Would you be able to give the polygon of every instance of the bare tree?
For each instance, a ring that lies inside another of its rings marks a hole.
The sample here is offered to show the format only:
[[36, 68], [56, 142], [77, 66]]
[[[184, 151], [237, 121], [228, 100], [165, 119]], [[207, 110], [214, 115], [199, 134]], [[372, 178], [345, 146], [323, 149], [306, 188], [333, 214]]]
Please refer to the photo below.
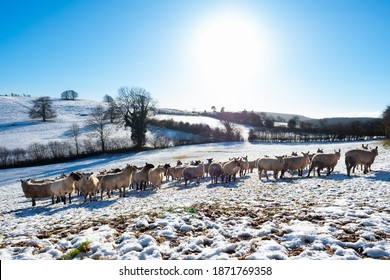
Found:
[[93, 110], [89, 119], [87, 120], [87, 124], [91, 127], [92, 131], [91, 136], [98, 139], [101, 145], [101, 149], [104, 153], [106, 150], [106, 142], [108, 138], [110, 131], [107, 127], [108, 121], [105, 115], [103, 106], [99, 105], [97, 105]]
[[40, 97], [33, 101], [33, 108], [30, 109], [29, 114], [30, 118], [34, 119], [38, 118], [42, 118], [43, 122], [44, 122], [48, 119], [54, 118], [56, 117], [56, 113], [52, 106], [53, 105], [51, 99], [50, 101], [50, 97]]
[[79, 125], [75, 122], [74, 121], [70, 127], [70, 133], [71, 137], [73, 140], [75, 144], [76, 151], [76, 155], [79, 155], [79, 138], [81, 133]]
[[125, 126], [131, 128], [131, 138], [137, 148], [143, 147], [146, 143], [146, 135], [147, 121], [150, 114], [155, 111], [155, 103], [150, 94], [144, 89], [135, 87], [131, 88], [125, 87], [121, 87], [118, 91], [117, 105], [120, 110], [121, 114], [122, 120], [121, 124]]

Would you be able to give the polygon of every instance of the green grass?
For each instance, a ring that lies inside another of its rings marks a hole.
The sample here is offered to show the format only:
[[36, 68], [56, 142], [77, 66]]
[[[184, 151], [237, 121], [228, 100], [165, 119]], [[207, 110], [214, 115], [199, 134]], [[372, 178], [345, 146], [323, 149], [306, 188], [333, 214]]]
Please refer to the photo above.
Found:
[[62, 257], [63, 260], [71, 260], [75, 258], [81, 253], [87, 253], [90, 249], [90, 245], [92, 242], [88, 240], [85, 241], [81, 243], [80, 244], [78, 248], [75, 248], [73, 249]]
[[84, 241], [86, 242], [82, 242], [79, 246], [79, 248], [80, 252], [87, 253], [90, 249], [90, 245], [92, 242], [88, 240]]
[[79, 249], [72, 249], [72, 250], [63, 256], [62, 259], [67, 260], [71, 260], [75, 258], [80, 252]]

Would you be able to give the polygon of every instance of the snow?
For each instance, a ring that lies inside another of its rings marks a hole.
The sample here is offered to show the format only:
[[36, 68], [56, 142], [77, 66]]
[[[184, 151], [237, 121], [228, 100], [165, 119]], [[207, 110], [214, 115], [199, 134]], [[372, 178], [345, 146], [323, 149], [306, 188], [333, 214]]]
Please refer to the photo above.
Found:
[[[0, 170], [0, 260], [15, 259], [60, 259], [84, 242], [90, 242], [88, 252], [76, 255], [75, 259], [102, 259], [129, 260], [145, 259], [196, 260], [211, 259], [215, 260], [234, 259], [258, 260], [313, 259], [345, 260], [362, 259], [390, 259], [390, 149], [380, 141], [365, 142], [371, 147], [379, 146], [379, 154], [372, 166], [373, 171], [368, 174], [357, 171], [352, 177], [347, 177], [343, 154], [350, 149], [362, 146], [360, 142], [285, 144], [250, 143], [246, 142], [192, 145], [134, 153], [98, 156], [70, 162], [31, 167]], [[161, 189], [144, 191], [128, 190], [125, 198], [119, 198], [119, 193], [94, 202], [83, 203], [84, 199], [74, 195], [71, 204], [51, 204], [51, 199], [38, 199], [35, 207], [31, 207], [31, 200], [24, 197], [19, 179], [52, 177], [73, 171], [88, 172], [123, 167], [128, 163], [143, 166], [147, 161], [156, 165], [167, 163], [175, 165], [178, 158], [185, 162], [199, 159], [204, 161], [212, 156], [217, 162], [236, 156], [248, 156], [250, 161], [266, 154], [271, 156], [289, 154], [293, 151], [315, 151], [322, 147], [326, 153], [341, 149], [343, 155], [331, 176], [299, 177], [295, 174], [286, 174], [286, 179], [276, 180], [271, 175], [269, 180], [259, 179], [257, 171], [247, 174], [233, 182], [212, 184], [209, 178], [203, 178], [198, 186], [194, 181], [185, 187], [184, 182], [164, 181]], [[0, 113], [1, 129], [7, 123], [13, 122], [21, 123], [22, 113], [13, 121]], [[17, 126], [12, 128], [15, 138], [23, 134]], [[57, 130], [49, 130], [48, 137], [56, 137]], [[23, 126], [29, 131], [40, 124], [27, 125]], [[11, 132], [0, 129], [0, 134], [9, 136]], [[0, 146], [7, 142], [2, 136]]]

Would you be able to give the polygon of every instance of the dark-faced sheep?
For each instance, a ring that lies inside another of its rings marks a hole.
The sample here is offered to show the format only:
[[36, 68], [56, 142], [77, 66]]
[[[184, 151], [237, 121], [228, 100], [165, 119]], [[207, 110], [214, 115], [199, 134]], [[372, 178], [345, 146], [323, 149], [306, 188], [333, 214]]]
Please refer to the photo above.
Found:
[[134, 173], [133, 178], [133, 183], [136, 184], [136, 189], [145, 190], [148, 182], [148, 177], [149, 171], [155, 166], [152, 164], [146, 163], [144, 167], [140, 170], [138, 170]]

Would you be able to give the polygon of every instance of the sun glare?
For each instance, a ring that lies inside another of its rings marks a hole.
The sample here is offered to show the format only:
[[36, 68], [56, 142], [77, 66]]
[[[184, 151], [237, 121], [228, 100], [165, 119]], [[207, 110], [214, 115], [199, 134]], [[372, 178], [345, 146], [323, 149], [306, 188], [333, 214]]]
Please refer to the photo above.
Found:
[[195, 43], [193, 44], [194, 62], [205, 81], [221, 90], [230, 89], [247, 85], [255, 78], [262, 56], [265, 54], [262, 43], [262, 35], [255, 21], [241, 14], [228, 11], [211, 17], [200, 26], [195, 37]]

